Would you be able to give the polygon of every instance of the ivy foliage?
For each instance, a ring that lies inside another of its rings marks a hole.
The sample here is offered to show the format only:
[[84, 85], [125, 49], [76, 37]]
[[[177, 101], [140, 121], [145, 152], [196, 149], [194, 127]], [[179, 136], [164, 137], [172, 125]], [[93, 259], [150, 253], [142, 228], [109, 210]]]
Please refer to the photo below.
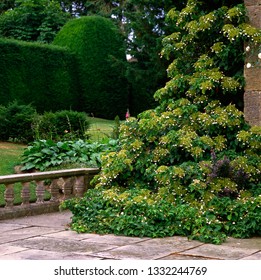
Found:
[[261, 234], [260, 221], [261, 197], [260, 173], [261, 169], [261, 127], [251, 127], [245, 122], [243, 113], [237, 108], [236, 98], [243, 88], [243, 42], [260, 43], [260, 31], [247, 24], [244, 5], [220, 6], [212, 10], [202, 1], [189, 0], [185, 8], [180, 11], [173, 9], [168, 14], [168, 22], [178, 27], [178, 31], [164, 38], [162, 54], [172, 60], [168, 68], [169, 82], [155, 93], [155, 99], [159, 101], [159, 106], [152, 110], [145, 111], [136, 118], [131, 118], [121, 125], [119, 141], [120, 149], [102, 156], [102, 170], [95, 180], [96, 188], [86, 193], [85, 199], [66, 201], [64, 205], [73, 212], [72, 228], [81, 231], [122, 234], [140, 236], [167, 236], [175, 234], [185, 235], [205, 242], [220, 243], [228, 236], [241, 237], [248, 237]]

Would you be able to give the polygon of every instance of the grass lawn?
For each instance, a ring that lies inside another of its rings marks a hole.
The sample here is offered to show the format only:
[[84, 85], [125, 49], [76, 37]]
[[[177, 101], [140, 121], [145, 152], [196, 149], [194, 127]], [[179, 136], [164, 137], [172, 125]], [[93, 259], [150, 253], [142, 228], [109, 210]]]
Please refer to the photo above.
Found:
[[100, 140], [106, 137], [111, 137], [113, 130], [113, 129], [115, 125], [115, 121], [113, 120], [108, 120], [99, 118], [89, 117], [88, 116], [88, 120], [90, 123], [90, 127], [88, 131], [89, 136], [90, 134], [90, 139], [96, 141]]
[[6, 175], [14, 173], [14, 166], [18, 164], [19, 164], [21, 158], [20, 158], [23, 152], [24, 148], [27, 146], [23, 145], [6, 142], [0, 142], [0, 176], [2, 175]]
[[[14, 166], [18, 164], [19, 164], [21, 155], [22, 155], [23, 151], [26, 146], [24, 145], [17, 144], [6, 142], [0, 142], [0, 176], [2, 175], [6, 175], [13, 174], [14, 172]], [[15, 184], [15, 202], [18, 202], [22, 200], [19, 196], [21, 188], [21, 184]], [[4, 193], [5, 187], [2, 185], [0, 185], [0, 206], [4, 206]]]

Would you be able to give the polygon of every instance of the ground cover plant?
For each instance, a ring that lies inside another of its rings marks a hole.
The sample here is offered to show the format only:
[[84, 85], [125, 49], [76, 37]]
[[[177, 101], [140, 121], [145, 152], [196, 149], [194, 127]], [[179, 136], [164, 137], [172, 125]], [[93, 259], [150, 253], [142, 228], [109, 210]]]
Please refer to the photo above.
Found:
[[243, 114], [240, 110], [244, 83], [243, 73], [244, 61], [244, 44], [260, 44], [261, 38], [260, 30], [254, 28], [247, 23], [245, 9], [241, 1], [223, 6], [215, 1], [215, 5], [208, 5], [207, 1], [194, 1], [188, 0], [185, 8], [180, 11], [173, 9], [168, 13], [168, 24], [175, 26], [176, 31], [163, 39], [163, 47], [162, 54], [171, 60], [168, 69], [169, 82], [155, 93], [154, 97], [160, 104], [154, 109], [143, 112], [136, 118], [131, 118], [120, 126], [119, 150], [105, 154], [102, 158], [101, 172], [94, 180], [95, 188], [87, 192], [84, 198], [65, 201], [61, 207], [72, 210], [73, 215], [71, 228], [79, 232], [111, 233], [138, 236], [162, 237], [177, 234], [207, 242], [220, 243], [228, 236], [239, 237], [261, 236], [261, 184], [260, 180], [261, 160], [261, 127], [251, 127], [245, 122]]
[[[38, 129], [34, 128], [38, 135], [37, 139], [29, 144], [22, 154], [22, 159], [21, 164], [23, 165], [22, 170], [27, 171], [37, 170], [42, 171], [49, 170], [54, 168], [64, 169], [82, 167], [101, 167], [101, 155], [106, 151], [112, 151], [117, 150], [118, 146], [117, 136], [118, 134], [119, 119], [117, 118], [113, 121], [99, 118], [87, 117], [82, 113], [70, 111], [61, 111], [54, 113], [47, 113], [39, 117], [35, 122], [36, 126], [39, 122]], [[46, 137], [39, 137], [41, 136], [48, 136]]]

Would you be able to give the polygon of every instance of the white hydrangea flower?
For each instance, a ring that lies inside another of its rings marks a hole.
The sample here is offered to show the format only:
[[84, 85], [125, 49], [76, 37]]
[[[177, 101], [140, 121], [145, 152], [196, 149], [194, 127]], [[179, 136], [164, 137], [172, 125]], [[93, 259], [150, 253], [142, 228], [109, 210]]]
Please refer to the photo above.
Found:
[[252, 66], [251, 63], [247, 63], [246, 67], [249, 68], [253, 67]]
[[250, 46], [247, 46], [246, 48], [246, 52], [249, 52], [250, 50]]
[[258, 58], [261, 59], [261, 53], [258, 53]]

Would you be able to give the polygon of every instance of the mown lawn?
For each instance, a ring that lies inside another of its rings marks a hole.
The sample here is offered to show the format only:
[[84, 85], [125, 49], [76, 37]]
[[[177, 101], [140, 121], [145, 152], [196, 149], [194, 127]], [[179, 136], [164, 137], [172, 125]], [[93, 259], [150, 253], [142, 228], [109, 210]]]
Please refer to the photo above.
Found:
[[[0, 176], [2, 175], [6, 175], [13, 174], [14, 172], [14, 167], [18, 164], [19, 164], [23, 151], [26, 146], [24, 145], [17, 144], [6, 142], [0, 142]], [[15, 194], [15, 203], [19, 203], [21, 200], [20, 196], [21, 184], [15, 184], [14, 190]], [[5, 189], [4, 185], [0, 185], [0, 206], [4, 206], [4, 193]]]
[[17, 144], [6, 142], [0, 142], [0, 175], [6, 175], [14, 173], [14, 166], [18, 164], [21, 160], [21, 156], [26, 146], [24, 145]]
[[89, 117], [88, 120], [90, 123], [90, 127], [88, 131], [91, 140], [98, 141], [104, 138], [105, 137], [111, 137], [113, 130], [113, 129], [115, 126], [115, 121], [113, 120], [108, 120], [99, 118]]

